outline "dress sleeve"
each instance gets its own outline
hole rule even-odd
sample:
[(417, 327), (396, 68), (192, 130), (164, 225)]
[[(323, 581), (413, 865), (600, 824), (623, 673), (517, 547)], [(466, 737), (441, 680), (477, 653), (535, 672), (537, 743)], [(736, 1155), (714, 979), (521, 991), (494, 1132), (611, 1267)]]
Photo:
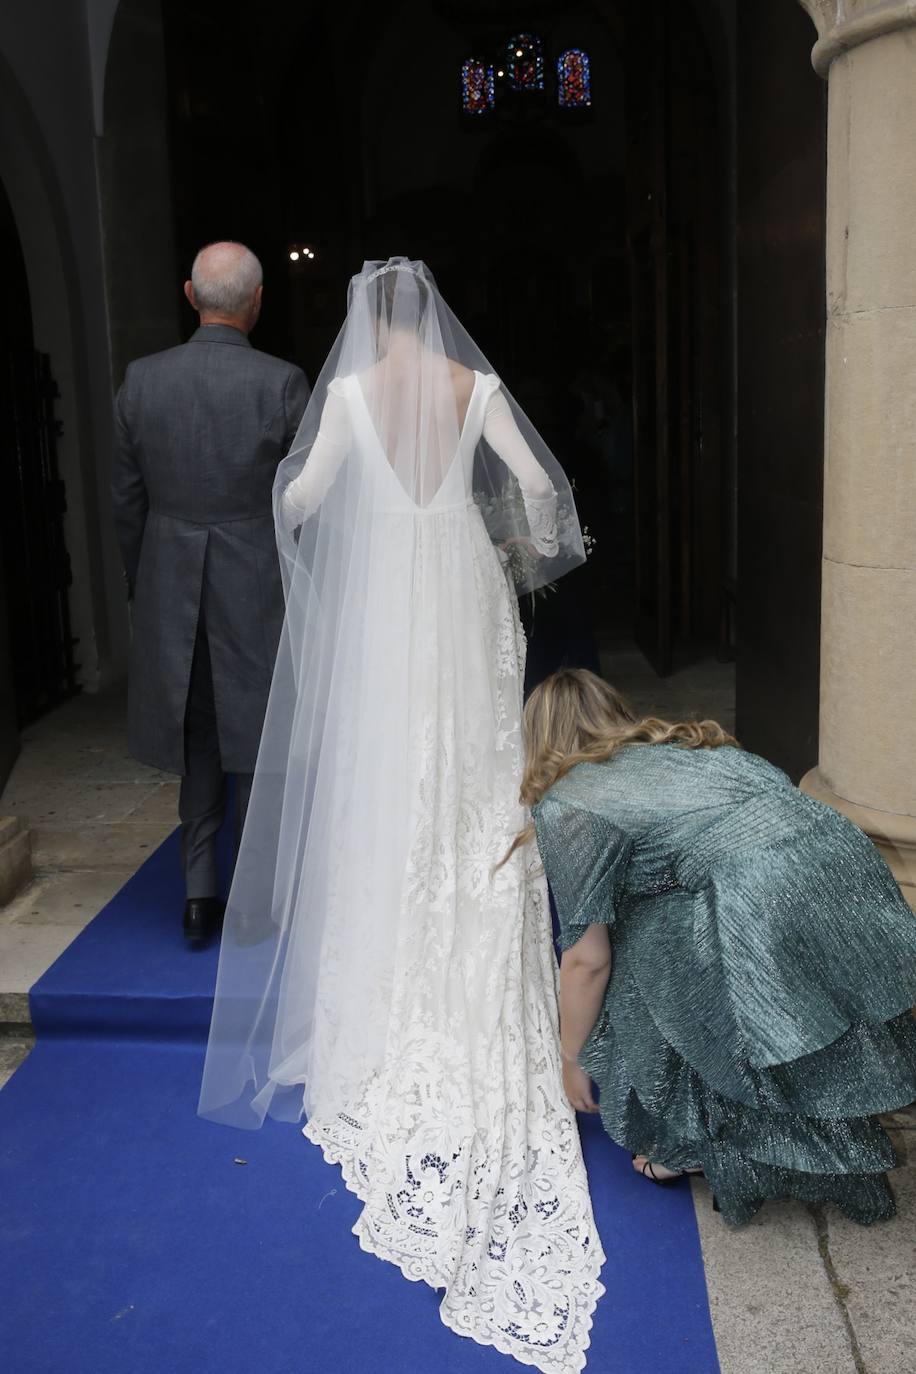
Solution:
[(494, 387), (486, 408), (482, 436), (517, 479), (522, 493), (531, 539), (540, 554), (552, 558), (558, 551), (557, 514), (557, 494), (547, 474), (538, 462), (519, 429), (507, 400), (494, 376)]
[(281, 500), (282, 519), (286, 530), (294, 530), (318, 510), (336, 477), (348, 452), (350, 434), (349, 415), (345, 399), (332, 381), (328, 390), (317, 434), (305, 464), (300, 473), (284, 490)]
[(614, 925), (626, 884), (627, 869), (633, 848), (633, 839), (605, 818), (589, 810), (559, 802), (547, 797), (533, 808), (539, 850), (556, 906), (560, 927), (560, 945), (563, 950), (576, 943), (590, 924)]

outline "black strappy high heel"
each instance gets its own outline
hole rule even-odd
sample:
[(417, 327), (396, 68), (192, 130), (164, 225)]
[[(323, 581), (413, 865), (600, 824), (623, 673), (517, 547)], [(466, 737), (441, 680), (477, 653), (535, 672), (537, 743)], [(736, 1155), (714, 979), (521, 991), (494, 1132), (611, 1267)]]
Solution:
[[(653, 1171), (653, 1162), (646, 1158), (640, 1170), (640, 1175), (659, 1187), (666, 1187), (674, 1184), (686, 1177), (702, 1175), (702, 1169), (677, 1171), (667, 1178), (658, 1178)], [(715, 1198), (713, 1198), (714, 1211), (719, 1209)], [(630, 1155), (633, 1162), (638, 1157), (636, 1152)]]
[(687, 1175), (686, 1171), (674, 1173), (671, 1177), (660, 1178), (655, 1175), (652, 1162), (646, 1159), (640, 1171), (642, 1176), (657, 1186), (664, 1187), (669, 1186), (678, 1182)]

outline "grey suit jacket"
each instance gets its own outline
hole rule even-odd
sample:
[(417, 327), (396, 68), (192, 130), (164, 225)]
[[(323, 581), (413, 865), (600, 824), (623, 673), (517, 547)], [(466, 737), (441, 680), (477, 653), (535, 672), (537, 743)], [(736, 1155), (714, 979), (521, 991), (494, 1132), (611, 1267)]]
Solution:
[(210, 651), (222, 767), (226, 772), (253, 771), (283, 617), (283, 601), (272, 513), (272, 487), (277, 466), (291, 444), (309, 396), (308, 382), (299, 368), (253, 349), (244, 334), (228, 326), (201, 326), (187, 344), (132, 362), (116, 400), (117, 445), (112, 484), (115, 523), (134, 603), (128, 706), (129, 748), (141, 762), (175, 773), (185, 771), (184, 719), (197, 626), (204, 626)]

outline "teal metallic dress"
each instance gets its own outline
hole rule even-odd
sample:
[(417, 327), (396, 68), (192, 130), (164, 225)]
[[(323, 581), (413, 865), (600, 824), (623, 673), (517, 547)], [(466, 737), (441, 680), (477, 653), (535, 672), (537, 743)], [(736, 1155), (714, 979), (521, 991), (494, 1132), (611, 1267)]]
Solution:
[(783, 773), (762, 759), (733, 747), (691, 750), (674, 745), (628, 745), (605, 763), (580, 765), (554, 785), (533, 810), (539, 847), (557, 907), (564, 949), (577, 942), (591, 922), (609, 925), (614, 960), (604, 1003), (579, 1060), (599, 1087), (602, 1122), (616, 1143), (673, 1168), (702, 1167), (727, 1221), (744, 1223), (768, 1197), (834, 1203), (856, 1222), (868, 1223), (894, 1215), (894, 1202), (885, 1171), (896, 1163), (894, 1148), (875, 1116), (916, 1099), (916, 919), (870, 840), (838, 812), (800, 793)]

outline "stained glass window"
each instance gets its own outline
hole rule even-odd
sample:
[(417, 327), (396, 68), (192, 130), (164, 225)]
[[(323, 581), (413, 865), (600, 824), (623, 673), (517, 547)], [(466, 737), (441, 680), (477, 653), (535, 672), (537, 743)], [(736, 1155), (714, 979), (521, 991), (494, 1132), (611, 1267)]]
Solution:
[(462, 99), (463, 111), (468, 114), (484, 114), (494, 107), (494, 67), (476, 58), (469, 58), (463, 63), (461, 71)]
[(529, 34), (520, 34), (511, 38), (507, 46), (506, 68), (510, 85), (515, 90), (539, 90), (544, 88), (544, 71), (541, 44), (539, 39)]
[(562, 108), (582, 108), (591, 105), (591, 92), (588, 54), (580, 49), (572, 48), (562, 53), (557, 62), (558, 88), (558, 103)]

